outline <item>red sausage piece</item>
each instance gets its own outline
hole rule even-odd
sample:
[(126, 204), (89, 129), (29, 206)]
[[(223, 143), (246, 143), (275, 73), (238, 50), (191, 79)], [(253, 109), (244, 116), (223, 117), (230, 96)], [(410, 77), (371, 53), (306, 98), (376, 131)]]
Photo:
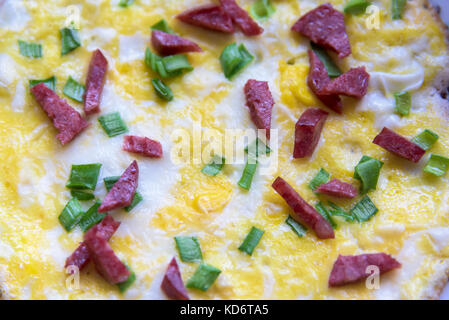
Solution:
[(343, 58), (349, 56), (351, 53), (351, 48), (348, 36), (345, 27), (344, 15), (340, 12), (334, 9), (331, 4), (326, 3), (309, 12), (302, 17), (293, 25), (292, 30), (297, 32), (310, 39), (315, 43), (326, 48), (338, 53), (339, 58)]
[(130, 165), (125, 171), (117, 182), (113, 186), (105, 197), (101, 205), (98, 209), (98, 212), (104, 212), (125, 207), (130, 205), (133, 199), (136, 190), (138, 185), (139, 170), (137, 162), (133, 161)]
[(373, 141), (373, 143), (378, 145), (396, 155), (403, 158), (416, 163), (420, 160), (426, 151), (419, 146), (385, 127), (384, 127), (381, 132), (377, 135)]
[(335, 262), (328, 281), (330, 287), (340, 286), (351, 283), (357, 282), (366, 278), (373, 272), (366, 268), (370, 266), (375, 266), (379, 268), (380, 275), (391, 270), (401, 267), (401, 264), (395, 259), (389, 255), (384, 253), (376, 253), (374, 254), (364, 254), (352, 256), (345, 256), (339, 255), (338, 259)]
[(37, 101), (52, 121), (54, 126), (59, 132), (57, 138), (63, 146), (72, 140), (89, 125), (85, 119), (63, 99), (62, 99), (52, 90), (42, 83), (32, 87), (31, 91)]
[(328, 239), (335, 238), (334, 232), (331, 225), (290, 186), (287, 182), (280, 177), (279, 177), (273, 182), (272, 186), (278, 194), (280, 194), (295, 213), (292, 217), (299, 222), (311, 228), (320, 239)]

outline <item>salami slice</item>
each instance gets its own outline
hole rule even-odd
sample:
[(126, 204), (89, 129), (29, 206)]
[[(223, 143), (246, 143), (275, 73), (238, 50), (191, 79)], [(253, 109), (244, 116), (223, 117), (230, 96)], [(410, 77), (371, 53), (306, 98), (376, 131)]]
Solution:
[(338, 53), (339, 58), (343, 58), (349, 56), (351, 53), (351, 48), (348, 36), (346, 32), (344, 17), (342, 13), (334, 9), (331, 4), (326, 3), (309, 12), (302, 17), (293, 25), (292, 30), (297, 32), (308, 38), (317, 44)]
[(366, 278), (374, 272), (367, 268), (371, 266), (377, 267), (380, 274), (382, 274), (391, 270), (401, 267), (401, 264), (395, 259), (389, 255), (384, 253), (376, 253), (372, 254), (364, 254), (353, 256), (345, 256), (339, 255), (333, 266), (328, 282), (330, 287), (342, 286), (351, 283), (357, 282)]
[(168, 298), (176, 300), (188, 300), (190, 299), (188, 295), (187, 291), (183, 283), (179, 268), (175, 258), (173, 258), (168, 266), (162, 282), (161, 287), (162, 291), (166, 294)]
[(287, 182), (280, 177), (279, 177), (273, 182), (272, 186), (277, 193), (280, 194), (295, 213), (292, 217), (299, 222), (311, 228), (320, 239), (328, 239), (335, 238), (334, 232), (331, 225), (290, 186)]
[(360, 67), (356, 68), (351, 68), (349, 71), (334, 79), (328, 83), (324, 90), (327, 94), (334, 95), (343, 95), (357, 98), (361, 98), (366, 95), (369, 82), (370, 75), (366, 72), (365, 67)]
[(90, 255), (95, 265), (97, 272), (106, 280), (111, 284), (117, 284), (125, 281), (130, 277), (130, 272), (121, 260), (117, 257), (106, 239), (105, 239), (97, 232), (89, 232), (84, 235), (84, 240), (89, 250)]
[(157, 141), (150, 139), (146, 137), (130, 136), (125, 136), (124, 139), (123, 147), (122, 147), (124, 151), (141, 154), (147, 157), (154, 158), (161, 158), (163, 153), (161, 144)]
[(163, 56), (166, 56), (178, 54), (190, 52), (202, 52), (203, 50), (195, 43), (189, 40), (183, 38), (179, 36), (167, 33), (157, 30), (153, 30), (151, 40), (153, 46), (158, 53)]
[(313, 191), (316, 193), (324, 194), (340, 198), (354, 198), (358, 194), (357, 190), (352, 184), (341, 181), (337, 179), (333, 179), (329, 182), (321, 185), (316, 189)]
[(62, 99), (52, 90), (42, 83), (32, 87), (31, 91), (37, 101), (52, 121), (54, 126), (59, 132), (57, 138), (63, 146), (72, 140), (89, 125), (85, 119), (63, 99)]
[(309, 87), (312, 91), (323, 104), (334, 111), (340, 114), (342, 113), (342, 103), (340, 97), (337, 95), (325, 93), (325, 88), (330, 82), (330, 78), (326, 69), (323, 63), (313, 51), (309, 49), (308, 53), (310, 62), (310, 67), (307, 82)]
[(381, 132), (377, 135), (373, 141), (373, 143), (378, 145), (390, 152), (398, 156), (413, 162), (416, 163), (420, 160), (426, 151), (419, 146), (385, 127), (384, 127)]
[(307, 157), (312, 155), (319, 141), (324, 124), (328, 114), (327, 112), (318, 108), (309, 108), (304, 112), (298, 120), (295, 126), (295, 141), (293, 155), (294, 158), (302, 158)]
[(183, 22), (192, 25), (208, 30), (216, 31), (226, 33), (232, 33), (235, 31), (233, 23), (231, 17), (225, 12), (221, 6), (217, 5), (203, 5), (184, 12), (178, 15), (177, 18)]
[(250, 36), (256, 36), (262, 34), (264, 30), (249, 16), (248, 12), (243, 9), (233, 0), (219, 0), (225, 12), (231, 17), (233, 22), (240, 28), (245, 35)]
[(97, 210), (99, 213), (108, 211), (125, 207), (130, 205), (134, 197), (135, 192), (137, 188), (138, 184), (139, 171), (137, 162), (133, 161), (130, 165), (125, 171), (117, 182), (113, 186), (105, 197), (101, 205)]
[[(102, 237), (106, 240), (109, 241), (109, 240), (118, 228), (121, 223), (115, 220), (108, 214), (100, 223), (92, 227), (88, 232), (92, 232)], [(76, 250), (66, 259), (65, 268), (71, 265), (78, 267), (80, 271), (89, 263), (90, 259), (90, 255), (89, 250), (86, 243), (82, 242)]]
[(274, 102), (267, 82), (250, 79), (247, 82), (244, 87), (244, 91), (246, 98), (246, 104), (249, 109), (251, 118), (253, 122), (258, 129), (265, 129), (267, 139), (271, 138), (270, 137), (271, 119)]
[(98, 49), (93, 52), (88, 71), (86, 81), (86, 87), (84, 99), (84, 111), (86, 115), (89, 115), (100, 112), (100, 105), (101, 97), (105, 81), (108, 64), (107, 60), (99, 49)]

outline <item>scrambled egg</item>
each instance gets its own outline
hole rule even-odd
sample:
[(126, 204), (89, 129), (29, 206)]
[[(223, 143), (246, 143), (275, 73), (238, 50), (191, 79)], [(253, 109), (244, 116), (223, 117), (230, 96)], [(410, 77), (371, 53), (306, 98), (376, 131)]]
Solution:
[[(301, 15), (325, 2), (331, 2), (342, 11), (345, 1), (273, 1), (277, 13), (262, 24), (266, 32), (257, 38), (216, 34), (182, 24), (173, 17), (183, 10), (207, 1), (165, 1), (137, 0), (128, 8), (120, 8), (117, 1), (39, 1), (7, 0), (0, 9), (0, 32), (0, 284), (4, 297), (37, 299), (56, 298), (164, 298), (159, 286), (169, 260), (177, 254), (173, 237), (179, 235), (197, 235), (205, 261), (223, 271), (208, 292), (188, 291), (193, 298), (251, 299), (342, 298), (406, 298), (435, 297), (449, 267), (448, 177), (434, 178), (422, 172), (423, 162), (413, 166), (370, 143), (385, 124), (408, 138), (428, 127), (441, 137), (431, 152), (449, 156), (449, 132), (441, 101), (432, 88), (432, 80), (449, 61), (443, 32), (430, 13), (422, 8), (421, 1), (409, 1), (403, 21), (391, 21), (390, 0), (374, 1), (380, 10), (380, 30), (367, 30), (364, 16), (346, 16), (347, 29), (353, 52), (351, 57), (337, 62), (342, 70), (364, 65), (371, 74), (369, 93), (363, 100), (344, 99), (344, 116), (330, 114), (317, 149), (312, 158), (292, 160), (295, 121), (306, 108), (321, 105), (307, 86), (308, 61), (306, 52), (309, 40), (290, 33), (290, 27)], [(138, 279), (124, 295), (98, 276), (93, 267), (81, 273), (79, 289), (67, 289), (64, 262), (82, 239), (81, 230), (65, 232), (56, 219), (71, 196), (65, 186), (72, 164), (103, 163), (96, 195), (99, 199), (105, 196), (102, 177), (119, 174), (136, 157), (121, 151), (121, 137), (109, 138), (102, 132), (95, 117), (90, 118), (91, 126), (64, 149), (58, 144), (52, 124), (28, 92), (28, 80), (57, 76), (57, 92), (60, 96), (68, 76), (84, 83), (91, 52), (100, 47), (111, 64), (101, 106), (102, 113), (119, 111), (133, 134), (144, 135), (162, 142), (165, 156), (159, 160), (138, 159), (141, 170), (139, 189), (145, 200), (130, 213), (119, 211), (112, 214), (123, 223), (110, 242), (114, 251), (132, 267)], [(200, 173), (203, 164), (173, 164), (170, 158), (171, 133), (178, 128), (189, 130), (197, 123), (204, 129), (214, 129), (223, 134), (226, 128), (254, 128), (244, 103), (243, 85), (250, 78), (268, 81), (276, 103), (273, 112), (272, 128), (279, 130), (278, 167), (271, 175), (263, 176), (257, 173), (250, 191), (244, 191), (236, 185), (244, 165), (230, 164), (215, 178)], [(325, 168), (333, 177), (357, 184), (352, 177), (354, 168), (364, 154), (385, 161), (377, 189), (368, 193), (380, 211), (370, 221), (359, 224), (338, 220), (335, 240), (318, 240), (311, 230), (301, 239), (284, 223), (291, 209), (269, 186), (276, 176), (283, 176), (311, 205), (320, 200), (306, 186), (320, 168)], [(155, 76), (144, 64), (143, 56), (151, 35), (149, 27), (164, 17), (177, 33), (197, 42), (205, 52), (187, 55), (195, 71), (167, 81), (176, 96), (172, 102), (162, 103), (151, 88), (151, 78)], [(381, 278), (380, 290), (370, 290), (362, 283), (335, 289), (328, 289), (328, 276), (338, 254), (358, 254), (370, 252), (387, 252), (399, 260), (404, 267)], [(224, 78), (218, 58), (224, 47), (234, 41), (245, 44), (256, 60), (231, 82)], [(82, 46), (61, 58), (59, 29), (64, 26), (69, 4), (79, 13)], [(401, 118), (393, 113), (394, 103), (392, 94), (398, 89), (412, 89), (412, 111), (409, 117)], [(251, 257), (236, 249), (253, 225), (266, 232)], [(19, 39), (43, 44), (43, 59), (32, 60), (19, 54), (17, 43)], [(180, 263), (184, 282), (192, 275), (198, 264)], [(353, 201), (335, 201), (345, 209), (351, 208)], [(247, 10), (253, 1), (241, 0), (240, 4)], [(69, 99), (70, 104), (81, 111), (82, 105)]]

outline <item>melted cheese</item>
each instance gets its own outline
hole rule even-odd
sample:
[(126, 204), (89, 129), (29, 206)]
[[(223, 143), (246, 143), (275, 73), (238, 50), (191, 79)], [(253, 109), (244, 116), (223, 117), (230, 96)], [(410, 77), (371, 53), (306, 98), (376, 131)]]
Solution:
[[(410, 138), (425, 128), (435, 130), (441, 138), (431, 151), (449, 156), (449, 129), (440, 107), (443, 103), (432, 87), (432, 81), (449, 62), (442, 32), (429, 13), (419, 8), (419, 1), (409, 1), (404, 21), (390, 21), (390, 0), (375, 1), (382, 13), (381, 30), (367, 30), (362, 17), (345, 17), (353, 54), (338, 63), (342, 70), (364, 65), (371, 74), (369, 92), (363, 100), (344, 99), (344, 116), (330, 114), (316, 151), (310, 159), (292, 160), (295, 122), (306, 108), (321, 105), (307, 86), (308, 60), (307, 56), (308, 40), (290, 32), (290, 26), (302, 15), (324, 1), (275, 1), (277, 12), (262, 24), (266, 32), (258, 38), (248, 38), (238, 32), (233, 36), (212, 33), (177, 22), (173, 17), (184, 10), (209, 1), (137, 1), (127, 9), (118, 7), (118, 1), (85, 1), (79, 5), (82, 46), (64, 57), (60, 56), (59, 29), (64, 26), (66, 8), (56, 0), (46, 1), (42, 11), (38, 1), (6, 0), (0, 10), (0, 158), (0, 284), (10, 298), (130, 298), (165, 299), (160, 286), (167, 263), (177, 254), (173, 237), (179, 235), (196, 235), (199, 239), (205, 261), (224, 271), (206, 293), (188, 290), (193, 298), (251, 299), (268, 298), (284, 299), (307, 298), (408, 298), (433, 297), (448, 267), (449, 233), (447, 177), (436, 179), (423, 174), (424, 159), (417, 166), (398, 159), (370, 142), (382, 127), (387, 126)], [(56, 219), (71, 195), (65, 186), (72, 164), (102, 162), (96, 197), (102, 199), (106, 193), (101, 179), (120, 174), (134, 158), (138, 160), (140, 169), (139, 190), (145, 200), (130, 213), (119, 210), (110, 213), (122, 223), (110, 242), (117, 255), (131, 266), (138, 276), (134, 285), (124, 294), (106, 283), (91, 267), (81, 274), (80, 290), (67, 290), (64, 261), (82, 239), (81, 230), (66, 233)], [(262, 166), (258, 168), (250, 191), (243, 191), (237, 185), (245, 163), (227, 164), (222, 173), (213, 178), (200, 173), (202, 163), (175, 164), (170, 155), (175, 142), (171, 134), (180, 128), (191, 132), (196, 125), (202, 130), (213, 129), (223, 136), (226, 129), (255, 129), (248, 112), (242, 88), (250, 78), (267, 81), (276, 103), (273, 111), (272, 128), (278, 129), (278, 147), (273, 148), (279, 162), (274, 172), (262, 174)], [(132, 134), (158, 139), (163, 145), (164, 157), (155, 161), (121, 151), (122, 136), (107, 138), (94, 116), (89, 118), (90, 127), (66, 147), (61, 147), (55, 138), (56, 130), (28, 92), (28, 80), (57, 76), (57, 93), (63, 97), (62, 90), (68, 75), (84, 82), (91, 52), (100, 47), (108, 59), (110, 68), (101, 103), (102, 114), (119, 111)], [(312, 205), (319, 200), (306, 186), (321, 166), (337, 178), (357, 184), (352, 177), (354, 168), (363, 154), (384, 160), (377, 190), (368, 193), (380, 211), (371, 220), (362, 224), (349, 224), (337, 218), (336, 240), (318, 240), (310, 230), (305, 237), (299, 239), (284, 222), (291, 210), (269, 185), (280, 174)], [(205, 52), (187, 55), (194, 71), (167, 81), (176, 98), (167, 103), (157, 99), (150, 81), (156, 76), (143, 63), (144, 51), (150, 40), (149, 27), (164, 17), (177, 33), (198, 43)], [(367, 252), (387, 252), (398, 258), (404, 267), (381, 278), (381, 288), (375, 292), (361, 283), (330, 290), (327, 285), (329, 273), (338, 254), (358, 254)], [(234, 41), (244, 44), (256, 58), (233, 82), (223, 76), (218, 57), (225, 46)], [(236, 249), (253, 225), (266, 231), (251, 258)], [(401, 90), (412, 90), (412, 113), (406, 118), (395, 115), (393, 93)], [(40, 42), (44, 48), (43, 59), (31, 60), (19, 55), (17, 39)], [(197, 268), (196, 264), (179, 263), (185, 282)], [(352, 201), (335, 201), (347, 210), (353, 206)], [(345, 0), (330, 1), (341, 11)], [(248, 10), (252, 0), (237, 1)], [(76, 108), (82, 111), (82, 104), (68, 100)], [(25, 28), (31, 21), (34, 28)]]

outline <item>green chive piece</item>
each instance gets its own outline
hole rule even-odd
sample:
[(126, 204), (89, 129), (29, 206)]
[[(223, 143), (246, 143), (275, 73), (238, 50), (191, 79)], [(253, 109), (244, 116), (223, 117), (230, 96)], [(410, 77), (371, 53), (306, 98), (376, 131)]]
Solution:
[(81, 41), (79, 37), (78, 32), (76, 29), (70, 28), (64, 28), (60, 30), (60, 32), (62, 40), (62, 44), (61, 55), (63, 56), (81, 46)]
[(263, 142), (258, 138), (246, 146), (244, 150), (248, 155), (254, 157), (252, 158), (256, 158), (260, 155), (259, 154), (263, 155), (271, 153), (271, 149)]
[(436, 142), (439, 138), (439, 136), (434, 132), (430, 130), (426, 129), (425, 130), (413, 138), (412, 138), (411, 142), (415, 143), (423, 149), (426, 150), (430, 149)]
[(66, 96), (74, 100), (83, 103), (84, 99), (85, 86), (79, 83), (70, 76), (69, 77), (64, 87), (63, 92)]
[(171, 74), (179, 72), (187, 71), (191, 71), (194, 69), (193, 68), (188, 61), (187, 57), (182, 54), (179, 54), (175, 55), (169, 56), (162, 58), (163, 63), (168, 74)]
[(203, 173), (210, 176), (216, 176), (222, 169), (225, 164), (225, 158), (217, 155), (214, 155), (210, 163), (205, 166), (201, 171)]
[[(143, 200), (143, 196), (138, 192), (136, 191), (133, 199), (130, 205), (124, 208), (126, 210), (125, 211), (129, 212), (135, 207)], [(103, 179), (105, 186), (108, 192), (110, 191), (110, 190), (113, 186), (120, 178), (120, 176), (110, 176), (112, 177), (107, 177)]]
[(311, 42), (311, 47), (313, 51), (318, 57), (324, 65), (328, 73), (329, 77), (334, 78), (340, 76), (342, 73), (338, 66), (334, 63), (332, 59), (329, 55), (326, 50), (319, 46)]
[(308, 186), (312, 191), (316, 190), (319, 186), (326, 183), (330, 181), (331, 176), (325, 169), (321, 168), (319, 172), (316, 175), (310, 182)]
[(433, 154), (432, 154), (423, 170), (428, 173), (432, 174), (439, 177), (443, 176), (447, 171), (449, 166), (449, 158), (446, 157), (441, 155)]
[(254, 56), (251, 55), (243, 44), (237, 45), (236, 43), (232, 43), (225, 48), (222, 53), (220, 57), (220, 62), (226, 78), (229, 80), (232, 80), (232, 78), (244, 69), (248, 64), (254, 60)]
[(406, 116), (409, 115), (411, 106), (411, 96), (409, 92), (400, 92), (394, 94), (395, 100), (395, 113), (396, 113), (402, 116)]
[(69, 180), (65, 186), (70, 189), (75, 189), (82, 190), (86, 189), (91, 190), (95, 190), (101, 165), (101, 164), (97, 163), (95, 164), (73, 165), (72, 166)]
[(338, 216), (342, 217), (348, 222), (352, 222), (354, 221), (354, 217), (350, 214), (343, 210), (342, 208), (331, 202), (329, 202), (329, 204), (332, 208), (329, 212), (331, 216)]
[(157, 23), (152, 26), (151, 27), (152, 30), (158, 30), (167, 33), (171, 34), (175, 34), (174, 32), (169, 26), (166, 20), (165, 19), (161, 19), (161, 20), (157, 22)]
[(82, 192), (84, 191), (71, 190), (71, 196), (78, 199), (80, 201), (86, 201), (94, 199), (95, 197), (92, 193)]
[(355, 218), (358, 222), (362, 222), (367, 221), (378, 212), (378, 209), (368, 196), (367, 195), (363, 198), (351, 209), (351, 213)]
[(133, 5), (134, 0), (120, 0), (119, 5), (119, 6), (124, 8), (129, 7), (132, 3)]
[(256, 0), (258, 1), (254, 2), (250, 8), (250, 13), (252, 17), (258, 20), (265, 20), (272, 16), (276, 10), (271, 1), (272, 0)]
[(128, 129), (125, 123), (118, 112), (117, 112), (99, 116), (98, 120), (106, 133), (109, 137), (114, 137), (128, 132)]
[(93, 206), (89, 208), (85, 214), (84, 214), (79, 222), (79, 225), (82, 231), (85, 232), (95, 225), (102, 221), (106, 216), (108, 214), (104, 213), (98, 213), (98, 208), (100, 207), (101, 203), (100, 201), (96, 201), (96, 202)]
[(76, 198), (72, 198), (67, 204), (62, 211), (58, 218), (61, 224), (67, 232), (70, 232), (78, 223), (80, 219), (84, 213), (80, 203), (79, 202)]
[(207, 291), (215, 281), (218, 277), (221, 272), (221, 270), (213, 266), (207, 264), (201, 263), (192, 277), (188, 281), (186, 285), (187, 288), (193, 288), (198, 289), (202, 291)]
[(203, 259), (199, 241), (196, 237), (183, 236), (175, 237), (176, 245), (180, 255), (181, 260), (184, 262), (201, 262)]
[(29, 80), (29, 83), (30, 89), (32, 88), (36, 85), (40, 83), (44, 83), (47, 87), (54, 91), (56, 90), (56, 77), (54, 76), (51, 77), (46, 79), (40, 80)]
[(344, 13), (356, 15), (358, 15), (362, 14), (366, 12), (367, 7), (371, 5), (371, 1), (361, 0), (351, 0), (345, 5), (344, 9)]
[(193, 68), (188, 61), (186, 56), (181, 54), (169, 56), (163, 58), (151, 52), (151, 50), (147, 47), (145, 54), (145, 64), (155, 72), (159, 74), (163, 78), (167, 78), (176, 76), (180, 75), (184, 72), (187, 72), (193, 70)]
[(403, 14), (407, 0), (392, 0), (392, 18), (393, 20), (402, 19), (403, 15)]
[(254, 250), (260, 241), (264, 233), (264, 231), (259, 229), (255, 227), (252, 227), (250, 231), (238, 249), (243, 252), (244, 252), (251, 256)]
[(155, 91), (158, 96), (162, 99), (169, 101), (173, 100), (173, 94), (170, 88), (159, 79), (152, 79), (152, 84)]
[(118, 287), (121, 293), (123, 293), (135, 282), (136, 278), (136, 276), (134, 272), (129, 266), (127, 263), (123, 262), (126, 267), (130, 273), (130, 274), (127, 280), (123, 282), (117, 284)]
[(335, 222), (332, 218), (330, 214), (327, 209), (322, 202), (318, 202), (315, 206), (315, 208), (323, 217), (323, 218), (329, 222), (333, 229), (335, 229), (337, 228), (337, 224)]
[(18, 42), (20, 54), (26, 57), (33, 58), (42, 58), (43, 55), (42, 50), (42, 45), (40, 44), (34, 43), (30, 43), (20, 40), (18, 40)]
[(364, 155), (356, 166), (354, 172), (354, 178), (361, 181), (361, 188), (360, 190), (361, 194), (365, 194), (371, 189), (375, 190), (376, 189), (381, 169), (383, 165), (383, 162), (376, 159)]
[(285, 221), (300, 238), (306, 235), (307, 230), (303, 225), (299, 223), (290, 216), (289, 216), (286, 221)]
[(244, 169), (244, 170), (238, 184), (241, 188), (248, 190), (250, 189), (252, 182), (254, 176), (257, 168), (258, 163), (256, 159), (250, 157), (249, 156)]

